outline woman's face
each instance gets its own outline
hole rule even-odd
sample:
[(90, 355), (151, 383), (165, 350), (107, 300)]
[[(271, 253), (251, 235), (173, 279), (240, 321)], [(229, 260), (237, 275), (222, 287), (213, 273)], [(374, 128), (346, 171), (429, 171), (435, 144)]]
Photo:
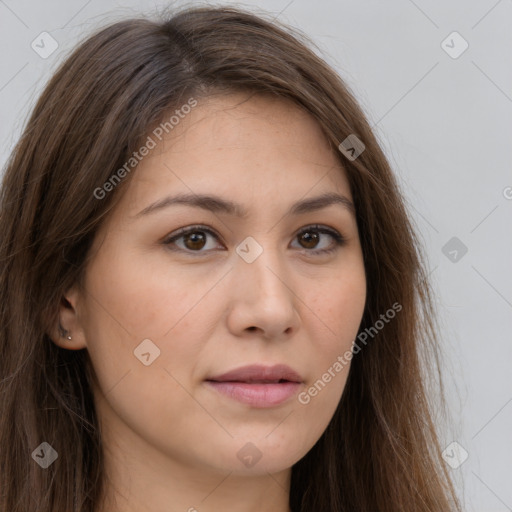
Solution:
[[(202, 100), (181, 117), (161, 142), (152, 132), (155, 147), (141, 160), (118, 206), (97, 236), (85, 276), (85, 294), (72, 289), (67, 297), (72, 306), (61, 318), (74, 337), (68, 348), (87, 348), (97, 377), (95, 400), (106, 439), (112, 439), (128, 453), (204, 471), (270, 474), (291, 467), (311, 449), (330, 422), (344, 389), (350, 363), (339, 360), (351, 348), (363, 314), (366, 287), (363, 260), (349, 185), (343, 170), (315, 121), (291, 103), (259, 96), (231, 95)], [(340, 201), (313, 200), (327, 194), (341, 196)], [(171, 203), (170, 197), (187, 196), (187, 201)], [(178, 231), (191, 228), (187, 235)]]

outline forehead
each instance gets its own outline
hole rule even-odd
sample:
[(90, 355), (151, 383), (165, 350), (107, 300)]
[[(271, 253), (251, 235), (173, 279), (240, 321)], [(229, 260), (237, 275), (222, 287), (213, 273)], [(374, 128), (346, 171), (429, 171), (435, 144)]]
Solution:
[(305, 196), (337, 192), (350, 197), (350, 188), (338, 156), (331, 148), (320, 126), (313, 117), (289, 100), (264, 96), (238, 93), (198, 100), (197, 106), (174, 118), (175, 125), (167, 125), (168, 132), (159, 141), (154, 128), (149, 134), (156, 146), (136, 167), (123, 202), (130, 216), (168, 193), (203, 194), (214, 191), (219, 195), (236, 199), (240, 203), (249, 203), (247, 209), (263, 204), (295, 201)]

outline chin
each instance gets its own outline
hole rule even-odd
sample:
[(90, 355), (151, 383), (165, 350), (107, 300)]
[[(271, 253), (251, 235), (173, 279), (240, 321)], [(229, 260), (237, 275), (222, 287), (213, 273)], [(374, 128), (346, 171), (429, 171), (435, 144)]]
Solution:
[[(261, 435), (254, 436), (252, 441), (249, 435), (242, 440), (233, 438), (221, 453), (210, 452), (211, 457), (210, 464), (219, 469), (241, 475), (264, 475), (269, 473), (274, 474), (290, 469), (294, 464), (304, 457), (311, 447), (304, 447), (302, 443), (294, 442), (292, 444), (278, 440), (273, 442), (266, 438), (268, 431)], [(289, 436), (287, 441), (293, 441)], [(217, 449), (220, 444), (216, 444)]]

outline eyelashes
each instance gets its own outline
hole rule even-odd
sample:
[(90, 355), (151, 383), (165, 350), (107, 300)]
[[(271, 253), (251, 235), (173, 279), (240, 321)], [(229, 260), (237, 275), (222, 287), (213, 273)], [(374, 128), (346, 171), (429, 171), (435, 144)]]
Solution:
[[(219, 236), (209, 227), (202, 225), (196, 225), (183, 228), (169, 235), (162, 243), (170, 250), (186, 253), (195, 256), (211, 253), (213, 249), (202, 250), (208, 245), (208, 235), (219, 240)], [(322, 241), (322, 235), (327, 235), (334, 241), (326, 248), (319, 249), (304, 247), (299, 247), (299, 250), (308, 254), (317, 255), (322, 255), (332, 253), (346, 244), (346, 238), (336, 230), (322, 225), (312, 225), (301, 229), (294, 237), (295, 240), (303, 236), (307, 236), (308, 242), (314, 245)], [(175, 243), (181, 239), (190, 245), (181, 247)]]

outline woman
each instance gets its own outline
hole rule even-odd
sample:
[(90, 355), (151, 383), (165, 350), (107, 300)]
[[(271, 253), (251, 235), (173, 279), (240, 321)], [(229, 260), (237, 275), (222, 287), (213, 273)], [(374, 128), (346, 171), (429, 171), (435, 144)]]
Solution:
[(183, 10), (165, 21), (128, 20), (103, 28), (80, 45), (55, 74), (41, 96), (4, 173), (1, 200), (1, 404), (0, 435), (1, 511), (76, 512), (187, 511), (436, 511), (461, 510), (444, 466), (426, 392), (437, 355), (429, 291), (415, 239), (395, 179), (362, 111), (340, 78), (289, 29), (239, 9), (206, 7)]

